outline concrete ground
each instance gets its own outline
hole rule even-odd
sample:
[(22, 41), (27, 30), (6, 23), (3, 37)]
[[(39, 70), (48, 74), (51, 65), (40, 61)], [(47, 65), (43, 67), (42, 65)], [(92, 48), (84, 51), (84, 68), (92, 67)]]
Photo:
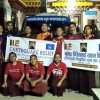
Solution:
[(75, 93), (74, 91), (72, 92), (68, 92), (66, 89), (66, 93), (65, 91), (63, 97), (61, 97), (53, 96), (51, 93), (47, 92), (43, 97), (31, 96), (27, 95), (22, 97), (18, 96), (17, 97), (3, 96), (1, 93), (0, 96), (0, 100), (93, 100), (93, 97), (91, 96), (89, 96), (82, 94)]

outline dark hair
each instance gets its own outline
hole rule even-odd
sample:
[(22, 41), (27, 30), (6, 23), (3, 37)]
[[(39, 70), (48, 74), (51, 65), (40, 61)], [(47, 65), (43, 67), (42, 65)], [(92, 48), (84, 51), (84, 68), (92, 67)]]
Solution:
[(29, 25), (27, 25), (24, 27), (24, 31), (26, 27), (30, 27), (31, 29), (33, 28)]
[(49, 23), (45, 22), (44, 21), (41, 25), (41, 28), (43, 24), (47, 24), (45, 25), (49, 26)]
[(17, 57), (16, 53), (12, 52), (10, 52), (9, 55), (8, 62), (12, 62), (10, 61), (10, 57), (13, 53), (15, 56), (16, 57)]
[(9, 57), (13, 54), (17, 57), (16, 53), (12, 52), (10, 52), (9, 55)]
[(55, 53), (54, 58), (55, 60), (56, 55), (59, 55), (61, 59), (61, 54), (59, 53)]
[(30, 58), (31, 60), (31, 57), (35, 57), (37, 60), (37, 56), (33, 54), (33, 55), (30, 56)]
[(68, 25), (71, 26), (69, 25), (74, 25), (76, 28), (76, 23), (74, 22), (72, 22)]
[(14, 23), (12, 21), (8, 21), (7, 23), (6, 21), (6, 26), (11, 23), (12, 24)]
[(65, 29), (61, 26), (59, 26), (55, 29), (58, 30), (56, 29), (61, 28), (63, 30)]
[(84, 31), (86, 27), (90, 27), (88, 28), (92, 29), (91, 25), (87, 25), (84, 27)]

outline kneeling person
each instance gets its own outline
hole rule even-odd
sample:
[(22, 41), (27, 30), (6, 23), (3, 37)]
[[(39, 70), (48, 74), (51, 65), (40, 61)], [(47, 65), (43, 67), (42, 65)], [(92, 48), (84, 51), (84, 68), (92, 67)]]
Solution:
[(6, 96), (10, 95), (13, 96), (21, 96), (22, 92), (23, 88), (22, 90), (22, 81), (25, 75), (24, 72), (24, 66), (21, 62), (17, 61), (16, 60), (17, 57), (15, 53), (13, 52), (12, 51), (9, 55), (9, 62), (6, 67), (4, 75), (4, 84), (2, 85), (3, 89), (3, 94)]
[(37, 94), (44, 95), (46, 93), (47, 89), (47, 83), (44, 83), (42, 82), (45, 72), (44, 66), (42, 64), (38, 63), (38, 60), (36, 55), (31, 55), (30, 58), (30, 62), (27, 66), (26, 64), (26, 81), (24, 83), (24, 91), (29, 92), (36, 93)]
[(54, 58), (54, 62), (50, 64), (47, 71), (47, 75), (46, 80), (43, 80), (43, 82), (47, 82), (51, 75), (52, 77), (50, 83), (50, 87), (54, 96), (56, 95), (59, 96), (63, 96), (63, 91), (65, 90), (67, 82), (66, 80), (66, 76), (68, 71), (66, 66), (67, 65), (62, 62), (61, 61), (61, 55), (59, 54), (55, 54)]

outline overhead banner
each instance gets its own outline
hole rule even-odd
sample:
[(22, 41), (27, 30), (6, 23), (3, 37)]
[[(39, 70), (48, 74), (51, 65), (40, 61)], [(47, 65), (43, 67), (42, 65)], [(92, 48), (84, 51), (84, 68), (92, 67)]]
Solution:
[(62, 61), (70, 68), (74, 68), (86, 70), (96, 71), (100, 71), (100, 40), (65, 40), (62, 45)]
[(6, 53), (5, 60), (6, 62), (8, 59), (8, 57), (10, 52), (15, 52), (17, 55), (17, 60), (23, 62), (25, 64), (29, 63), (30, 55), (34, 54), (37, 55), (39, 62), (41, 62), (44, 66), (48, 66), (53, 60), (53, 58), (55, 53), (56, 47), (57, 44), (51, 41), (39, 40), (24, 38), (9, 36), (11, 37), (7, 37)]

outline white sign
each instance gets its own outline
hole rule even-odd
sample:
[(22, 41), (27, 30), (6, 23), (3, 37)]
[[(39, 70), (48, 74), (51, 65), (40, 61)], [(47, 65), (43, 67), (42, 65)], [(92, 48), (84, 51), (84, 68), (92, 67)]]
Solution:
[(68, 67), (73, 68), (81, 69), (85, 70), (100, 71), (100, 40), (65, 40), (62, 45), (62, 60)]
[(20, 61), (21, 61), (25, 64), (29, 63), (29, 61), (30, 55), (34, 54), (37, 55), (38, 59), (42, 64), (43, 62), (43, 65), (48, 66), (53, 60), (54, 55), (55, 53), (56, 47), (56, 43), (52, 42), (53, 41), (38, 40), (25, 38), (15, 37), (9, 36), (11, 37), (7, 37), (7, 41), (6, 52), (5, 61), (7, 61), (8, 57), (10, 52), (15, 52), (17, 55), (17, 60)]

